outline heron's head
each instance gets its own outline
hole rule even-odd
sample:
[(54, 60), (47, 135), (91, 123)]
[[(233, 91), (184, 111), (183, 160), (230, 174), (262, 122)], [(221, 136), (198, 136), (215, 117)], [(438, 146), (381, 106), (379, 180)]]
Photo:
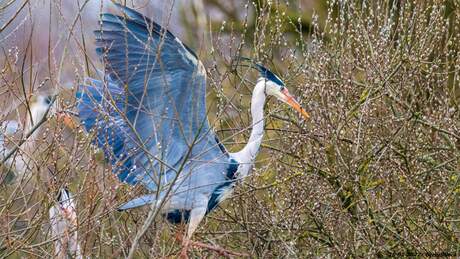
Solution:
[(37, 95), (32, 97), (30, 100), (30, 114), (34, 123), (41, 120), (48, 110), (48, 114), (56, 114), (58, 120), (63, 121), (64, 125), (72, 129), (76, 128), (75, 122), (71, 116), (65, 112), (61, 112), (57, 111), (57, 107), (55, 101), (56, 97), (52, 95)]
[(32, 115), (32, 118), (34, 122), (41, 120), (41, 119), (52, 104), (52, 96), (46, 95), (35, 95), (34, 97), (33, 95), (29, 101), (30, 108), (29, 106), (30, 111), (30, 115)]
[(293, 95), (292, 96), (282, 80), (272, 72), (266, 68), (258, 64), (254, 64), (259, 72), (260, 72), (260, 76), (259, 80), (264, 80), (265, 86), (265, 94), (276, 97), (279, 100), (287, 104), (300, 113), (305, 119), (309, 119), (309, 114), (305, 111), (297, 101)]

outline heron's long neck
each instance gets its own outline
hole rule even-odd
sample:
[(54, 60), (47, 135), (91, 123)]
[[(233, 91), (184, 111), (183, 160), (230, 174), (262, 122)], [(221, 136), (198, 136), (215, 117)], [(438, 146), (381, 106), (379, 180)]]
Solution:
[(239, 156), (242, 162), (247, 163), (252, 163), (255, 159), (259, 151), (261, 143), (263, 138), (264, 130), (264, 112), (263, 110), (266, 97), (264, 89), (265, 89), (265, 84), (264, 80), (259, 80), (254, 89), (251, 102), (252, 126), (252, 131), (248, 142), (244, 148), (239, 152)]

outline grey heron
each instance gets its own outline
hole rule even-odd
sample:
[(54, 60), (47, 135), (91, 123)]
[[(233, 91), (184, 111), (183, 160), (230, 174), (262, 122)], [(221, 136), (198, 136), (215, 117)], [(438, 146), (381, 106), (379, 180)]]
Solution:
[[(55, 111), (56, 107), (53, 106), (55, 97), (46, 95), (39, 94), (32, 96), (28, 102), (28, 106), (26, 114), (25, 126), (23, 127), (15, 120), (7, 121), (0, 123), (3, 132), (0, 132), (0, 157), (7, 167), (12, 169), (16, 174), (16, 183), (25, 185), (21, 188), (27, 188), (27, 182), (22, 178), (31, 178), (34, 166), (32, 152), (39, 150), (39, 146), (36, 142), (39, 135), (39, 128), (46, 119), (48, 114), (55, 115), (57, 119), (63, 122), (65, 126), (70, 128), (74, 127), (72, 118), (65, 113)], [(64, 187), (59, 190), (57, 198), (56, 205), (50, 208), (49, 213), (51, 232), (52, 236), (57, 239), (54, 241), (55, 247), (55, 258), (66, 258), (67, 254), (71, 254), (77, 258), (82, 258), (80, 252), (80, 247), (77, 240), (77, 218), (74, 200), (70, 192)], [(16, 144), (15, 140), (9, 141), (15, 143), (16, 147), (12, 149), (7, 148), (4, 137), (9, 137), (19, 130), (23, 131), (24, 139)], [(16, 156), (12, 157), (11, 156), (17, 152)]]
[(87, 131), (95, 133), (95, 144), (104, 151), (106, 159), (113, 165), (112, 170), (122, 182), (132, 185), (143, 185), (150, 193), (136, 198), (118, 207), (122, 211), (148, 205), (157, 210), (169, 221), (176, 224), (183, 223), (188, 224), (181, 255), (186, 256), (192, 235), (204, 217), (232, 193), (236, 183), (248, 175), (259, 151), (264, 132), (264, 106), (267, 96), (273, 96), (289, 105), (307, 119), (308, 114), (289, 92), (282, 80), (268, 69), (257, 63), (248, 60), (253, 68), (257, 69), (260, 75), (254, 88), (251, 101), (252, 131), (247, 145), (240, 152), (230, 153), (218, 139), (208, 121), (206, 109), (206, 70), (196, 54), (169, 31), (153, 21), (130, 8), (116, 4), (123, 14), (102, 13), (100, 27), (95, 31), (97, 52), (104, 64), (104, 74), (101, 80), (89, 78), (77, 93), (78, 116)]

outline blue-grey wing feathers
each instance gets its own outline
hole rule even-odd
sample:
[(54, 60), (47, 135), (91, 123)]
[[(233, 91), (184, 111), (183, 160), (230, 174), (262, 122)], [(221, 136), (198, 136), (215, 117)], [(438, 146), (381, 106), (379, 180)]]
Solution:
[(133, 199), (119, 207), (118, 208), (119, 211), (122, 211), (131, 209), (146, 205), (147, 204), (151, 204), (151, 203), (156, 201), (156, 195), (154, 194), (151, 194), (147, 195), (143, 195), (134, 199)]
[[(170, 32), (151, 20), (131, 9), (117, 5), (125, 15), (101, 14), (101, 28), (95, 32), (97, 51), (105, 65), (105, 74), (102, 80), (91, 79), (83, 86), (78, 94), (78, 104), (79, 116), (88, 131), (94, 131), (96, 138), (95, 142), (104, 152), (107, 159), (114, 165), (113, 170), (122, 181), (131, 184), (141, 183), (151, 191), (162, 190), (177, 181), (174, 190), (183, 194), (192, 191), (209, 193), (226, 179), (225, 174), (230, 165), (227, 152), (218, 142), (208, 123), (206, 112), (206, 74), (203, 66), (194, 53)], [(132, 201), (122, 208), (132, 208), (152, 201), (152, 196), (145, 196)]]

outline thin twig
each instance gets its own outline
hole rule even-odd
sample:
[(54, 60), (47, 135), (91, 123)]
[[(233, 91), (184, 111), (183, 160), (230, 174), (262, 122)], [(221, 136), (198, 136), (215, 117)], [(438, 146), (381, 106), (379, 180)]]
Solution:
[(48, 120), (47, 116), (51, 108), (55, 101), (57, 96), (53, 95), (51, 99), (51, 101), (48, 107), (40, 121), (39, 121), (35, 124), (34, 125), (17, 144), (17, 145), (8, 152), (5, 156), (0, 163), (0, 164), (4, 165), (9, 158), (19, 149), (21, 145), (25, 143), (28, 139), (35, 131), (39, 129), (42, 124)]

